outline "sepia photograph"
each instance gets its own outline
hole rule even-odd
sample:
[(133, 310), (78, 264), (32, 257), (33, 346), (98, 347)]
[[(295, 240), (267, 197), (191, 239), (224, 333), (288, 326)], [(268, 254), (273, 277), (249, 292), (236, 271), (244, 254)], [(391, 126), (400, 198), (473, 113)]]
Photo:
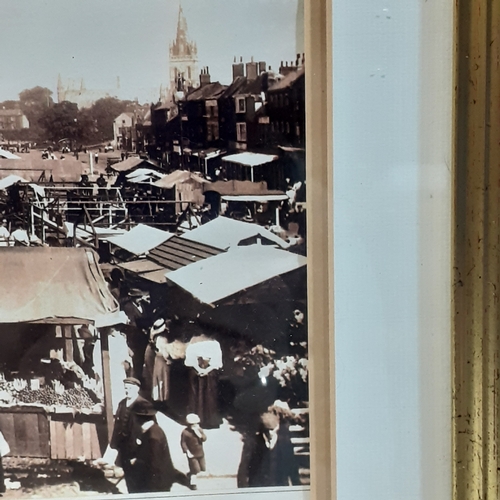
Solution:
[(0, 389), (0, 496), (15, 498), (93, 497), (151, 493), (197, 495), (280, 488), (308, 492), (310, 483), (309, 360), (307, 276), (306, 121), (304, 23), (304, 0), (23, 0), (2, 0), (0, 75)]

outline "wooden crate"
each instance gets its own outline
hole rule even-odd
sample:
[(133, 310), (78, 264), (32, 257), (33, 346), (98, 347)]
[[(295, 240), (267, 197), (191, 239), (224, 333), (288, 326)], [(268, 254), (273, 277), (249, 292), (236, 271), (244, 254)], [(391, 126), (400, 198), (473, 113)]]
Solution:
[(52, 414), (50, 420), (50, 457), (53, 459), (73, 459), (84, 458), (89, 460), (94, 459), (101, 458), (103, 450), (106, 444), (105, 439), (105, 425), (102, 416), (90, 416), (66, 414)]
[(50, 455), (49, 417), (41, 408), (29, 407), (0, 408), (0, 429), (4, 435), (11, 449), (10, 456), (48, 458)]

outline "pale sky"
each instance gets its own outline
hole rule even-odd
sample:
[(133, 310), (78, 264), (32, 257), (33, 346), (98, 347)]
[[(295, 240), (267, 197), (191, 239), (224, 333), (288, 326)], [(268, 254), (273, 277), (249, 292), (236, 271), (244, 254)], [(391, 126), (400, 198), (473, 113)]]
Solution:
[[(120, 97), (131, 99), (138, 97), (141, 102), (151, 100), (151, 90), (168, 85), (168, 49), (170, 41), (175, 38), (179, 4), (179, 0), (0, 0), (0, 101), (18, 98), (19, 91), (39, 85), (50, 88), (56, 101), (57, 77), (79, 79), (83, 77), (88, 89), (113, 89), (119, 76), (122, 91)], [(252, 55), (256, 61), (263, 61), (277, 70), (282, 60), (293, 61), (296, 56), (296, 24), (298, 0), (181, 0), (188, 26), (189, 38), (197, 42), (199, 67), (208, 66), (213, 80), (226, 84), (230, 83), (233, 58), (243, 56), (243, 61), (249, 61)]]

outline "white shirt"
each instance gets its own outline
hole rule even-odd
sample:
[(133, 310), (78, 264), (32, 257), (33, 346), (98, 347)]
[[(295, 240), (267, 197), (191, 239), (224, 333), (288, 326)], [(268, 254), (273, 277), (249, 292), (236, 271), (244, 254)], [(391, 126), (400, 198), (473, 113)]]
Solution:
[(185, 366), (199, 368), (198, 357), (208, 361), (211, 368), (215, 369), (219, 369), (223, 367), (222, 358), (222, 351), (219, 342), (215, 340), (208, 340), (188, 344), (186, 351), (186, 355)]
[(9, 245), (10, 233), (6, 227), (4, 226), (0, 226), (0, 247), (4, 247)]

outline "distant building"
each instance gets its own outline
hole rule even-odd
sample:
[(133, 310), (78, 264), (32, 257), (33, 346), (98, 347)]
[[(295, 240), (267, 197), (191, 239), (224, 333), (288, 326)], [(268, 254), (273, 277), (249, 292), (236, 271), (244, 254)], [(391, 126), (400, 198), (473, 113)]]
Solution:
[(189, 40), (188, 33), (187, 22), (182, 10), (182, 6), (179, 6), (179, 11), (176, 38), (171, 43), (169, 49), (170, 85), (164, 100), (168, 100), (181, 85), (183, 90), (198, 87), (198, 63), (197, 46), (195, 42)]
[(266, 108), (268, 119), (267, 129), (270, 129), (270, 138), (273, 143), (283, 146), (298, 148), (305, 148), (305, 79), (304, 56), (297, 55), (295, 63), (281, 65), (280, 72), (285, 77), (269, 88), (267, 96), (267, 103)]
[(236, 60), (233, 64), (233, 80), (220, 99), (220, 136), (230, 149), (246, 150), (255, 146), (258, 139), (257, 134), (257, 125), (256, 116), (265, 101), (265, 96), (269, 83), (269, 74), (266, 70), (266, 62), (254, 62), (253, 59), (245, 65), (240, 58), (239, 64)]
[(91, 89), (87, 89), (83, 79), (77, 81), (70, 79), (64, 82), (59, 74), (57, 88), (57, 96), (58, 102), (68, 101), (77, 104), (79, 109), (88, 108), (92, 106), (97, 100), (108, 97), (117, 97), (119, 93), (120, 87), (119, 77), (117, 80), (116, 87), (113, 89), (101, 90)]
[(29, 122), (27, 118), (20, 109), (0, 109), (0, 131), (17, 131), (29, 128)]
[(114, 134), (113, 145), (118, 149), (122, 149), (128, 151), (133, 151), (138, 152), (146, 146), (148, 129), (151, 125), (151, 114), (149, 106), (138, 106), (134, 111), (124, 112), (119, 115), (113, 122), (113, 136)]

